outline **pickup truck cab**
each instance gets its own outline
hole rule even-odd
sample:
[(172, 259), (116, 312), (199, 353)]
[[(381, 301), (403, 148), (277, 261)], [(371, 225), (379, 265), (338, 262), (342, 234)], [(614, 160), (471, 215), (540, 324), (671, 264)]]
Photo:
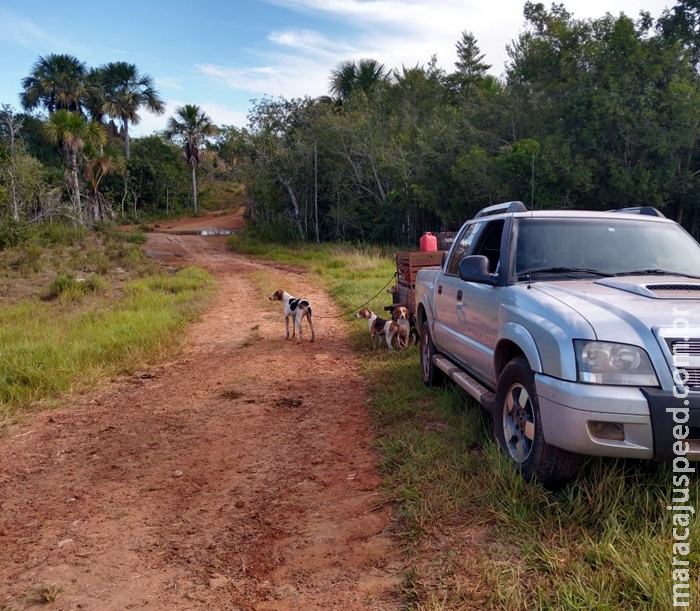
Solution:
[(700, 459), (700, 246), (683, 228), (654, 209), (645, 207), (606, 212), (564, 210), (528, 211), (520, 201), (489, 206), (463, 225), (439, 268), (418, 270), (415, 288), (416, 320), (421, 333), (421, 369), (423, 381), (429, 386), (451, 379), (493, 414), (495, 438), (527, 480), (538, 479), (547, 487), (561, 487), (576, 475), (581, 455), (670, 460), (680, 457), (686, 462)]

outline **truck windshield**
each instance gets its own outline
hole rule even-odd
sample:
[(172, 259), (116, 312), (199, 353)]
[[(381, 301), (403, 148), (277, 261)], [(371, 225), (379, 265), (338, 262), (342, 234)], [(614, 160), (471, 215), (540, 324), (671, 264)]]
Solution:
[(640, 219), (601, 218), (585, 219), (569, 217), (531, 217), (518, 220), (514, 270), (518, 278), (549, 274), (563, 274), (567, 275), (588, 274), (611, 276), (636, 275), (677, 275), (700, 277), (700, 245), (677, 224), (651, 222)]

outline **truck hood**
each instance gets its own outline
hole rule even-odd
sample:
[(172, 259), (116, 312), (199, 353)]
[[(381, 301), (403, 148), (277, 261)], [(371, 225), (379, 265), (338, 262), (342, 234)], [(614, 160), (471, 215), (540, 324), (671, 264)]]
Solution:
[(630, 331), (642, 337), (655, 327), (670, 327), (681, 317), (691, 326), (700, 327), (700, 279), (691, 279), (679, 276), (634, 276), (632, 277), (608, 278), (596, 280), (567, 280), (533, 283), (531, 287), (565, 304), (584, 317), (592, 327), (598, 339), (618, 341), (621, 336), (630, 337)]

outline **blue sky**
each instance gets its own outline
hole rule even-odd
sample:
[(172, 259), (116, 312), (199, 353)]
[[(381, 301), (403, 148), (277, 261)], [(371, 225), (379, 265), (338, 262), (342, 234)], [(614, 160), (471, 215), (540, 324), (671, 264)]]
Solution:
[[(44, 0), (1, 0), (0, 15), (0, 102), (18, 108), (22, 81), (38, 58), (53, 53), (72, 54), (92, 68), (111, 61), (124, 61), (135, 64), (141, 72), (151, 76), (168, 109), (161, 118), (144, 111), (141, 123), (130, 131), (137, 136), (160, 130), (178, 105), (197, 104), (219, 125), (245, 126), (252, 101), (266, 96), (291, 98), (327, 94), (330, 73), (342, 61), (372, 57), (390, 69), (426, 65), (435, 54), (439, 65), (449, 72), (454, 71), (455, 46), (464, 30), (473, 32), (493, 74), (499, 77), (507, 60), (506, 45), (516, 38), (524, 25), (522, 0), (205, 0), (195, 3), (182, 0), (122, 0), (116, 3), (75, 1), (61, 4)], [(575, 18), (598, 18), (608, 12), (636, 18), (642, 9), (657, 17), (676, 2), (667, 0), (561, 0)]]

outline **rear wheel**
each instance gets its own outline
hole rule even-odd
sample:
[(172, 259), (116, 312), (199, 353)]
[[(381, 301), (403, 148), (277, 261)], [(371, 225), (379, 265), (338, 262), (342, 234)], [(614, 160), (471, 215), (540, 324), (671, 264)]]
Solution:
[(518, 357), (508, 362), (499, 379), (496, 393), (494, 415), (494, 433), (499, 444), (520, 471), (526, 481), (538, 480), (546, 487), (552, 489), (560, 488), (570, 482), (577, 474), (580, 461), (580, 456), (547, 444), (544, 438), (534, 377), (527, 361), (524, 357)]
[(420, 359), (422, 379), (426, 386), (437, 386), (445, 383), (446, 378), (444, 372), (434, 365), (433, 357), (438, 353), (432, 340), (427, 320), (422, 323), (420, 341)]

